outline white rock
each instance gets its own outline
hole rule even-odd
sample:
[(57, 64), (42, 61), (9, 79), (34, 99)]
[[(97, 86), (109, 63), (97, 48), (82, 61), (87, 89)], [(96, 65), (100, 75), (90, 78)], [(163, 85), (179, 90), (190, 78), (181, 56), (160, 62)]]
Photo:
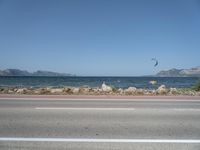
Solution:
[(33, 93), (36, 94), (40, 94), (40, 90), (33, 90)]
[(87, 87), (82, 87), (79, 89), (79, 93), (80, 92), (88, 94), (90, 92), (91, 88)]
[(80, 89), (78, 88), (73, 88), (72, 91), (72, 93), (77, 94), (79, 93)]
[(10, 94), (14, 93), (14, 91), (10, 89), (8, 91), (9, 95)]
[(111, 92), (112, 91), (112, 87), (109, 86), (104, 83), (103, 83), (101, 87), (102, 91), (107, 92)]
[(125, 91), (121, 88), (120, 87), (117, 91), (119, 92), (117, 93), (123, 94), (124, 92)]
[(16, 93), (21, 94), (24, 92), (24, 89), (17, 89)]
[(62, 88), (58, 88), (56, 89), (51, 89), (50, 91), (52, 94), (57, 93), (62, 93), (63, 91), (63, 89)]
[(18, 89), (16, 88), (15, 87), (14, 92), (17, 92)]
[(158, 90), (162, 90), (166, 89), (166, 86), (164, 85), (160, 85), (162, 86), (158, 87)]
[(70, 87), (64, 87), (63, 89), (63, 93), (71, 93), (72, 92)]
[(137, 90), (137, 88), (135, 87), (129, 87), (129, 88), (124, 90), (125, 93), (128, 94), (132, 94), (136, 92)]
[(99, 92), (99, 88), (92, 88), (92, 92), (96, 93)]
[(165, 85), (161, 85), (160, 88), (159, 86), (157, 90), (156, 90), (158, 94), (167, 94), (168, 90)]

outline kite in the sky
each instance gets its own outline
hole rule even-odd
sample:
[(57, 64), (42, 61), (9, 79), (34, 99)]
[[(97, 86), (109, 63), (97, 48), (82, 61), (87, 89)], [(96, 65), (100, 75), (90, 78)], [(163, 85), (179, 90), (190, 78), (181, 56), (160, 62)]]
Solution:
[(154, 67), (156, 67), (158, 64), (158, 60), (155, 58), (150, 59), (153, 61), (155, 61)]

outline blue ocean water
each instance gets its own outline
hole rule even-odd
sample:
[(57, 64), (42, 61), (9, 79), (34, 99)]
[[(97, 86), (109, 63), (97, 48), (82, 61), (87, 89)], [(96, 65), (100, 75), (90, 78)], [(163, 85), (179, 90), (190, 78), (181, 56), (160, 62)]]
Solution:
[[(0, 86), (3, 87), (48, 87), (46, 86), (55, 87), (71, 86), (78, 87), (83, 86), (96, 87), (100, 87), (103, 82), (114, 87), (119, 88), (127, 88), (131, 86), (137, 87), (138, 88), (151, 89), (155, 89), (162, 84), (166, 85), (167, 87), (184, 88), (188, 88), (192, 86), (197, 82), (199, 78), (195, 77), (39, 77), (23, 76), (25, 77), (10, 76), (4, 77), (6, 76), (1, 76), (0, 79)], [(150, 85), (148, 81), (155, 80), (159, 83), (155, 86)]]

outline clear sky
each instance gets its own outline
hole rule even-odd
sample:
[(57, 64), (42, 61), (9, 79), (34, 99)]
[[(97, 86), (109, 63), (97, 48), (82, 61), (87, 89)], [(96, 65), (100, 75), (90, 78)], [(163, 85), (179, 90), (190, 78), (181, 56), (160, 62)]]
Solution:
[[(15, 68), (31, 71), (40, 70), (47, 70), (59, 72), (71, 73), (79, 75), (103, 76), (129, 76), (148, 75), (153, 74), (162, 69), (179, 68), (188, 68), (200, 65), (200, 0), (62, 0), (0, 0), (0, 69)], [(154, 63), (150, 59), (156, 57), (159, 61), (158, 67), (153, 67)]]

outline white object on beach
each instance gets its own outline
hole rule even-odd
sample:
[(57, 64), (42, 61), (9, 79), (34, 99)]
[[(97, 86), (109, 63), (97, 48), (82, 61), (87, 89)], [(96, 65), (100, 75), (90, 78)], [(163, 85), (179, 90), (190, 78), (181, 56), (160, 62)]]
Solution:
[(72, 93), (76, 94), (79, 93), (80, 89), (78, 88), (73, 88), (72, 91)]
[(137, 90), (137, 88), (135, 87), (129, 87), (129, 88), (124, 90), (125, 93), (128, 94), (132, 94), (136, 92)]
[(109, 86), (105, 84), (105, 83), (104, 81), (101, 87), (102, 91), (107, 92), (111, 92), (112, 90), (113, 89)]
[(50, 89), (50, 92), (53, 94), (58, 93), (62, 93), (63, 91), (63, 89), (59, 88), (55, 88), (57, 89)]
[(168, 90), (165, 85), (161, 85), (160, 88), (159, 86), (157, 90), (156, 90), (158, 94), (165, 94), (169, 91)]
[(148, 82), (150, 83), (148, 84), (154, 85), (158, 84), (156, 83), (158, 82), (153, 80)]

